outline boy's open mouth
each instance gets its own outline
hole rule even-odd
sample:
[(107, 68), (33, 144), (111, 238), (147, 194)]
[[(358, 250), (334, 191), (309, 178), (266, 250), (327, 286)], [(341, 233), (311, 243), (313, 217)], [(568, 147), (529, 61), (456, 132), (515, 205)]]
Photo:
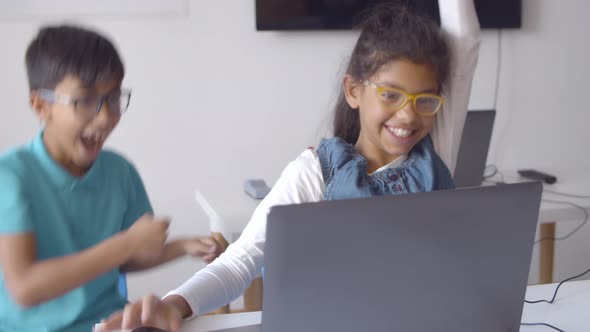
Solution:
[(85, 135), (81, 136), (81, 141), (84, 148), (89, 152), (94, 153), (98, 153), (102, 147), (102, 146), (104, 142), (104, 136), (99, 134), (95, 134), (97, 135)]

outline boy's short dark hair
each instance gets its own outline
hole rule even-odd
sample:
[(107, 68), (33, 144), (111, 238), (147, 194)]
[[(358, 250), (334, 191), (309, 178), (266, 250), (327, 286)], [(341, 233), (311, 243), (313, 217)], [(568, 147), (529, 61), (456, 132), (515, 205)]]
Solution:
[(124, 67), (120, 57), (113, 44), (105, 37), (93, 31), (79, 27), (67, 25), (42, 27), (27, 49), (25, 59), (30, 91), (41, 89), (53, 89), (68, 75), (77, 76), (85, 87), (91, 87), (99, 83), (105, 83), (113, 81), (121, 82), (124, 76)]

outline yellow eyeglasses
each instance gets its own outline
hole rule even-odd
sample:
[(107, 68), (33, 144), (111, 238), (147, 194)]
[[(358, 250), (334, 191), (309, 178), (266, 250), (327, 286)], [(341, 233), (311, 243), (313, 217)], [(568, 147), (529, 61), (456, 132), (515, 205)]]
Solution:
[(426, 116), (432, 116), (440, 110), (444, 100), (442, 96), (435, 94), (427, 93), (411, 94), (399, 89), (378, 85), (367, 80), (364, 80), (360, 82), (366, 86), (370, 86), (376, 89), (379, 99), (387, 108), (393, 112), (397, 111), (404, 107), (408, 102), (412, 101), (414, 111), (418, 114)]

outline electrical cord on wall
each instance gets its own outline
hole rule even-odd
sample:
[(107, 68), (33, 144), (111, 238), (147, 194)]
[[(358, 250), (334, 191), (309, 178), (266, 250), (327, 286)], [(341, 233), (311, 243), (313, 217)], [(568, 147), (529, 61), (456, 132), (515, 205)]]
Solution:
[[(497, 111), (499, 102), (499, 92), (502, 70), (502, 29), (498, 29), (497, 40), (497, 55), (496, 74), (493, 95), (493, 109)], [(498, 138), (492, 148), (491, 155), (495, 154), (504, 138), (507, 125), (508, 124), (504, 124), (501, 128), (495, 128), (494, 132), (494, 136)]]
[(497, 56), (496, 77), (495, 87), (494, 94), (494, 110), (497, 110), (498, 100), (499, 96), (500, 74), (501, 76), (502, 54), (502, 29), (498, 29), (498, 39)]

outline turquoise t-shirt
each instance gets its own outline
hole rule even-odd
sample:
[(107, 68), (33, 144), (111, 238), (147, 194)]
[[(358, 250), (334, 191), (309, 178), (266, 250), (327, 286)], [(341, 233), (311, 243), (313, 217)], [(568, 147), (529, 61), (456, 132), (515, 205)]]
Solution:
[[(88, 172), (83, 177), (74, 177), (57, 164), (50, 156), (45, 148), (41, 131), (34, 140), (25, 146), (0, 155), (0, 235), (34, 232), (36, 243), (36, 253), (38, 261), (76, 253), (98, 243), (131, 226), (138, 218), (152, 209), (142, 182), (135, 168), (121, 156), (113, 152), (102, 151)], [(90, 332), (94, 324), (114, 311), (124, 307), (125, 301), (118, 293), (118, 267), (84, 285), (48, 302), (26, 309), (19, 307), (8, 293), (2, 275), (0, 275), (0, 332), (46, 332), (55, 331)]]

